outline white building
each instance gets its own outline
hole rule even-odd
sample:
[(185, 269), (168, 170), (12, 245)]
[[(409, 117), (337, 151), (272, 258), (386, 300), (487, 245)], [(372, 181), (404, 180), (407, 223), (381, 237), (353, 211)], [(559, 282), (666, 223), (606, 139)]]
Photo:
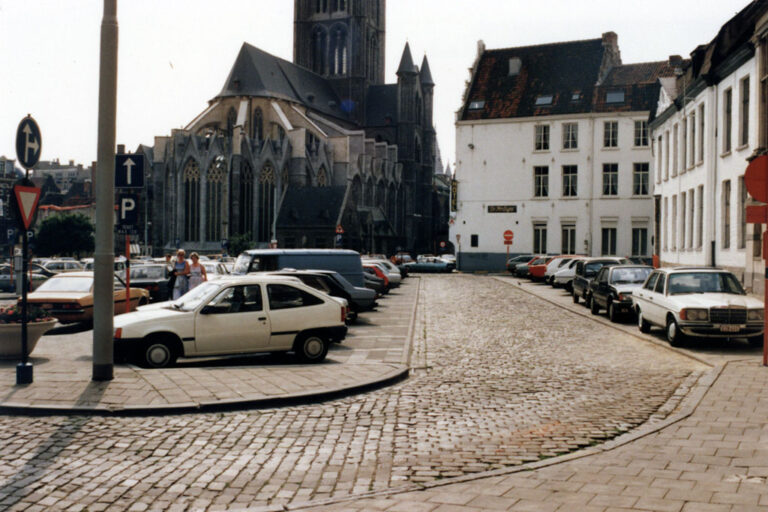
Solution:
[(756, 0), (726, 23), (711, 43), (697, 47), (690, 59), (670, 58), (670, 65), (676, 69), (676, 78), (663, 79), (655, 118), (651, 123), (656, 169), (654, 194), (658, 197), (659, 240), (656, 249), (663, 265), (715, 265), (728, 268), (742, 278), (748, 288), (762, 288), (763, 266), (760, 243), (754, 243), (753, 232), (759, 237), (762, 228), (747, 225), (745, 213), (749, 201), (744, 182), (744, 175), (749, 159), (765, 151), (764, 115), (759, 104), (760, 88), (765, 86), (766, 66), (755, 48), (760, 45), (756, 27), (765, 29), (768, 4)]
[(658, 77), (672, 74), (666, 62), (621, 65), (616, 33), (608, 32), (598, 39), (487, 51), (481, 42), (461, 109), (457, 112), (456, 168), (457, 192), (456, 210), (449, 237), (459, 242), (459, 267), (463, 270), (496, 270), (504, 268), (506, 252), (502, 233), (512, 229), (515, 237), (509, 253), (577, 253), (591, 255), (618, 255), (651, 256), (654, 207), (648, 117), (658, 95)]

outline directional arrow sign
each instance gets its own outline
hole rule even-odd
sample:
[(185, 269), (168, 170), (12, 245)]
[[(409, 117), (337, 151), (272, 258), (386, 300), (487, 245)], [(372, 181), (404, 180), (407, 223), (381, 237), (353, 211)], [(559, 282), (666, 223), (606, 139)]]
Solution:
[(144, 157), (140, 154), (120, 154), (116, 155), (115, 170), (115, 188), (144, 188)]
[(37, 207), (41, 192), (41, 189), (33, 186), (29, 186), (15, 185), (13, 188), (20, 219), (26, 231), (31, 227), (33, 217)]
[(21, 165), (27, 169), (32, 168), (38, 161), (40, 156), (42, 143), (40, 130), (36, 122), (30, 115), (20, 121), (17, 131), (16, 140), (16, 146), (17, 156)]

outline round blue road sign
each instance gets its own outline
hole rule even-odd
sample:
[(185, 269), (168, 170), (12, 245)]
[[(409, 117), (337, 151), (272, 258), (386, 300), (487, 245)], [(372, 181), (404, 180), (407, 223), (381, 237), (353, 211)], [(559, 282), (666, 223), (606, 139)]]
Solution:
[(40, 130), (34, 119), (29, 115), (20, 122), (17, 130), (16, 139), (16, 151), (19, 162), (24, 168), (29, 169), (33, 167), (39, 160), (42, 146), (42, 142)]

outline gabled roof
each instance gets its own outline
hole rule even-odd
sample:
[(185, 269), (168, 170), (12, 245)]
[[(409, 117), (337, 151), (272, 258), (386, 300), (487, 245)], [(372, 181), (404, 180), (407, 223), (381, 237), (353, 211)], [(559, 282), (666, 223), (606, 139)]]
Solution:
[(216, 98), (250, 96), (282, 99), (302, 104), (309, 108), (340, 119), (348, 119), (347, 114), (342, 111), (339, 99), (329, 82), (321, 76), (295, 64), (272, 55), (244, 42), (223, 88)]
[[(605, 49), (601, 38), (595, 39), (483, 51), (478, 61), (474, 79), (464, 106), (463, 120), (523, 117), (544, 114), (564, 114), (590, 111), (592, 92), (598, 77)], [(545, 106), (535, 106), (537, 97), (552, 95), (552, 104)], [(514, 59), (519, 59), (519, 73), (510, 75), (510, 61)], [(468, 109), (474, 101), (476, 107), (482, 104), (482, 108)], [(573, 94), (578, 94), (580, 99), (573, 102)]]
[(277, 223), (279, 229), (302, 228), (323, 228), (334, 229), (342, 207), (346, 190), (346, 186), (333, 186), (331, 187), (313, 187), (295, 188), (289, 187), (281, 205)]
[[(593, 112), (647, 111), (653, 111), (658, 100), (659, 89), (660, 85), (659, 81), (661, 77), (674, 77), (674, 69), (668, 65), (668, 61), (660, 61), (616, 66), (612, 68), (601, 85), (596, 89), (593, 101)], [(610, 103), (606, 100), (608, 93), (622, 91), (624, 96), (623, 102)]]
[(397, 96), (398, 88), (397, 84), (389, 84), (385, 85), (373, 85), (368, 88), (366, 111), (366, 126), (375, 127), (394, 125), (398, 122), (398, 113)]

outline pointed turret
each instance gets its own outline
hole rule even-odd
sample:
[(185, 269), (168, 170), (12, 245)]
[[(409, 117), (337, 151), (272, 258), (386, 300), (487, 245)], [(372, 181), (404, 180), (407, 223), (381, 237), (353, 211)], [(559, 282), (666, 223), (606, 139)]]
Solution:
[(406, 41), (406, 43), (397, 72), (398, 77), (402, 74), (416, 74), (417, 70), (413, 62), (409, 45)]
[(425, 55), (422, 62), (420, 73), (420, 79), (422, 86), (434, 86), (435, 84), (432, 77), (431, 72), (426, 54)]

